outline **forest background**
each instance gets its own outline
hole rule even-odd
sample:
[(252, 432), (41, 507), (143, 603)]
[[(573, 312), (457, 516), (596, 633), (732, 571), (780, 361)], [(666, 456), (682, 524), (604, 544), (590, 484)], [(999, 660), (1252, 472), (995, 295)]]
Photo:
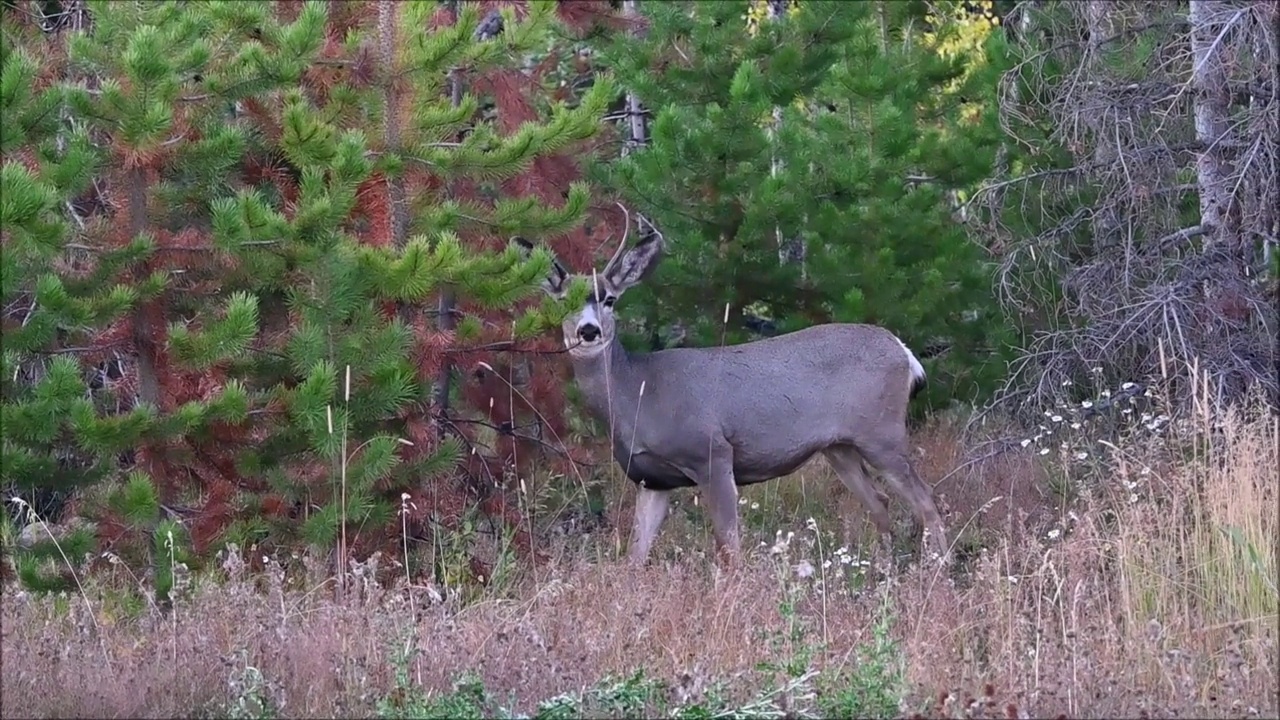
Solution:
[[(1277, 710), (1278, 301), (1280, 297), (1277, 5), (1265, 0), (1115, 1), (897, 0), (138, 2), (0, 1), (0, 454), (4, 716), (639, 716), (724, 717), (1275, 715)], [(558, 332), (579, 293), (557, 303), (537, 290), (554, 256), (576, 271), (598, 268), (622, 240), (655, 232), (666, 240), (660, 268), (619, 305), (626, 345), (635, 352), (741, 343), (828, 321), (885, 325), (921, 356), (930, 384), (912, 404), (914, 463), (940, 499), (958, 563), (946, 571), (921, 560), (907, 539), (892, 559), (867, 555), (874, 533), (823, 466), (743, 492), (748, 561), (726, 576), (707, 558), (711, 534), (693, 492), (677, 501), (647, 569), (622, 564), (634, 490), (607, 453), (607, 433), (581, 411)], [(516, 235), (545, 247), (526, 260), (508, 244)]]

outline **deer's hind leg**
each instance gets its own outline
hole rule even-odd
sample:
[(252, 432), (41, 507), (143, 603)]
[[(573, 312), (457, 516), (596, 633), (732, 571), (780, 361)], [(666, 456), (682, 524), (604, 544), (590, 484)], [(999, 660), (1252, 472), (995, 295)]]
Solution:
[[(882, 544), (892, 535), (892, 526), (881, 495), (872, 484), (865, 470), (863, 457), (855, 447), (847, 445), (832, 446), (824, 451), (824, 455), (843, 484), (870, 515), (881, 537)], [(849, 544), (853, 539), (852, 520), (848, 513), (843, 513), (843, 526), (845, 542)]]
[(926, 547), (931, 543), (944, 563), (948, 560), (948, 543), (940, 516), (933, 499), (932, 489), (919, 478), (908, 458), (905, 425), (900, 432), (894, 432), (885, 437), (858, 443), (858, 449), (869, 464), (876, 470), (891, 489), (909, 505), (928, 533)]

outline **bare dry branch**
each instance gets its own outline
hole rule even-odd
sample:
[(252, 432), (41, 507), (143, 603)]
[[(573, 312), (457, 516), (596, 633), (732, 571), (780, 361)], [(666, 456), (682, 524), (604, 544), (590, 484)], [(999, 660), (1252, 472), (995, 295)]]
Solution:
[(989, 230), (1001, 252), (998, 293), (1007, 307), (1039, 328), (1015, 369), (1005, 396), (1044, 405), (1067, 383), (1101, 366), (1110, 380), (1141, 380), (1161, 373), (1160, 349), (1178, 359), (1164, 369), (1185, 376), (1193, 362), (1210, 369), (1223, 399), (1238, 398), (1256, 384), (1278, 403), (1276, 279), (1267, 277), (1280, 221), (1277, 118), (1280, 114), (1276, 4), (1254, 0), (1224, 0), (1186, 5), (1094, 0), (1086, 2), (1043, 2), (1023, 8), (1025, 36), (1054, 39), (1046, 50), (1031, 39), (1021, 61), (1000, 85), (1001, 119), (1013, 142), (1044, 157), (1045, 137), (1072, 156), (1068, 163), (1030, 168), (1016, 177), (996, 178), (969, 202), (992, 209)]

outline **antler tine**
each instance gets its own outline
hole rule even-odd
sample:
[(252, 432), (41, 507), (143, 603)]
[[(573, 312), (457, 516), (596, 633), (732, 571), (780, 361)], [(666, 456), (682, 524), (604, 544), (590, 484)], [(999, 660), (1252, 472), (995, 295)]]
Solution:
[(665, 237), (661, 231), (646, 217), (643, 214), (638, 216), (637, 226), (642, 228), (646, 225), (650, 232), (657, 236), (658, 240), (665, 245)]
[(604, 271), (606, 275), (613, 264), (617, 262), (624, 252), (626, 248), (630, 225), (630, 218), (629, 213), (625, 207), (619, 202), (614, 201), (624, 213), (625, 219), (624, 231), (622, 239), (619, 246), (610, 260), (606, 265)]

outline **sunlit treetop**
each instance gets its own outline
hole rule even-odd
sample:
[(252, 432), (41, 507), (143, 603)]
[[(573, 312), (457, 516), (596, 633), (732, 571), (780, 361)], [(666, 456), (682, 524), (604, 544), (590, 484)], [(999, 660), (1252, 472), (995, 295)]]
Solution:
[[(962, 60), (963, 72), (944, 87), (944, 92), (952, 93), (959, 92), (975, 73), (983, 69), (988, 61), (985, 45), (992, 32), (1001, 25), (1001, 20), (995, 9), (993, 0), (937, 0), (931, 4), (931, 11), (924, 17), (930, 28), (921, 35), (924, 46), (932, 48), (943, 58)], [(965, 103), (961, 111), (962, 117), (969, 121), (977, 121), (981, 108), (973, 103)]]
[(1001, 20), (995, 11), (994, 0), (938, 0), (931, 4), (931, 12), (924, 17), (931, 28), (921, 35), (925, 45), (935, 48), (940, 55), (949, 58), (965, 56), (971, 60), (980, 62), (982, 58), (982, 47), (993, 30), (1000, 26)]
[(751, 0), (747, 13), (743, 16), (746, 22), (746, 29), (749, 36), (754, 38), (758, 35), (762, 22), (775, 17), (784, 12), (788, 16), (795, 16), (800, 10), (800, 0)]

